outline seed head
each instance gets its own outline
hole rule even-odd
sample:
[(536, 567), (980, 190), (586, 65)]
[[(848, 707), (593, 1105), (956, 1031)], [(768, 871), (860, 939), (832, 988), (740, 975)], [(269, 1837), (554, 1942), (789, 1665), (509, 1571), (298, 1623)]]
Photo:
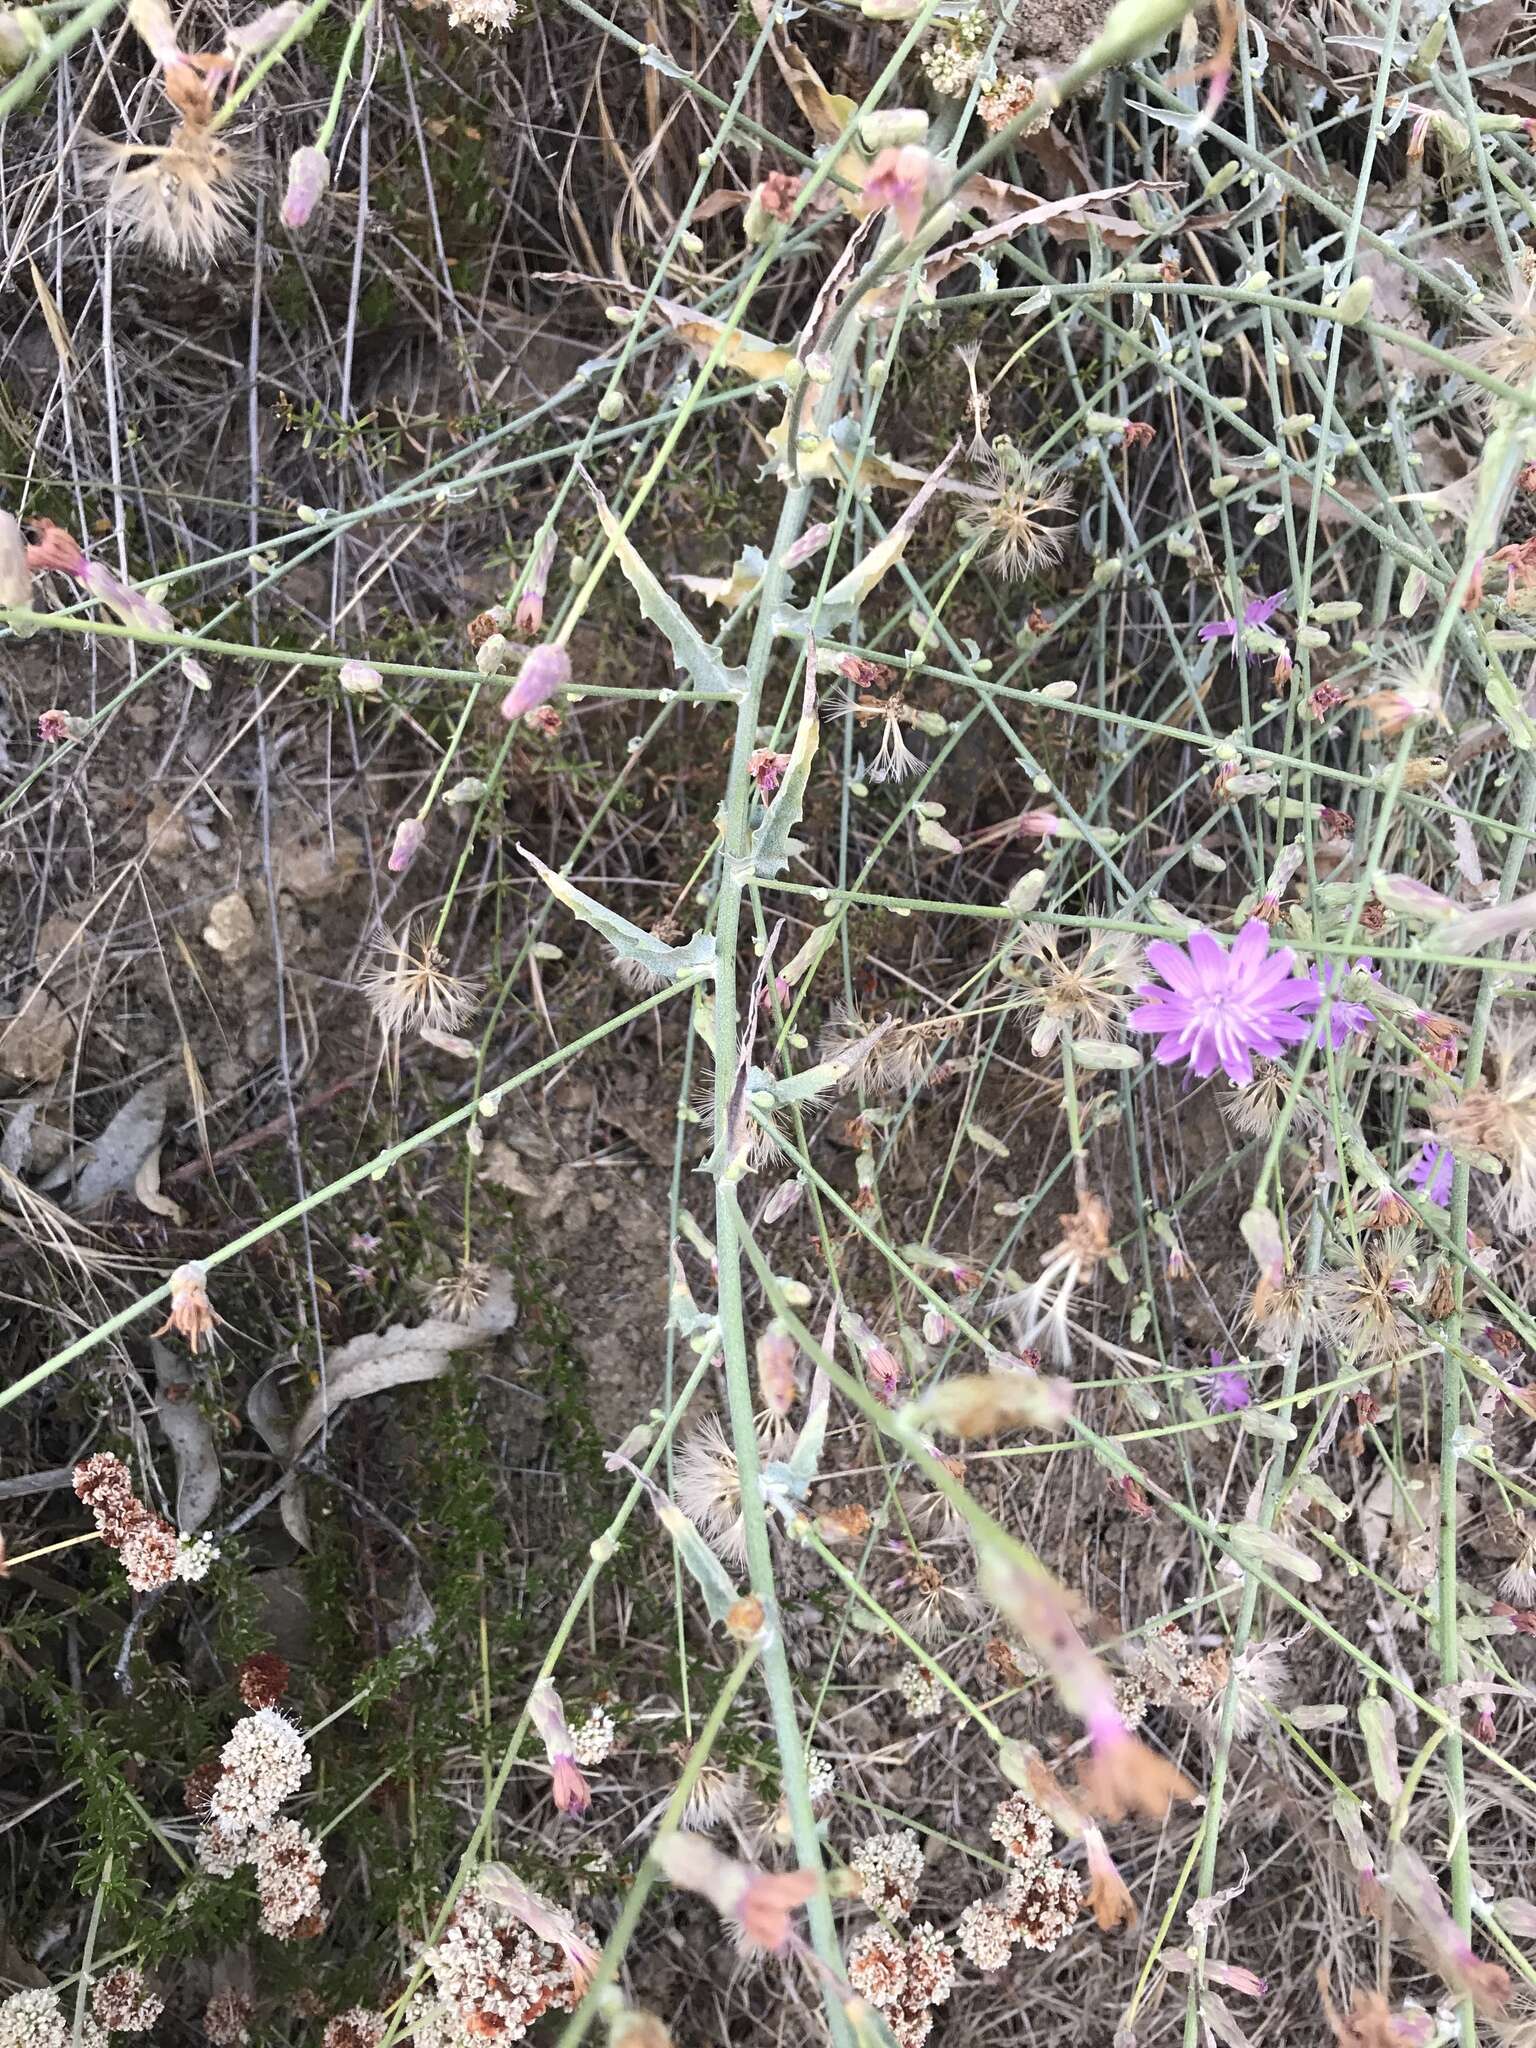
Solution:
[(471, 1015), (480, 997), (477, 983), (451, 975), (444, 955), (410, 923), (398, 937), (381, 936), (359, 980), (359, 987), (387, 1041), (396, 1050), (405, 1034), (428, 1028), (445, 1035), (456, 1033)]
[(1038, 464), (1001, 436), (991, 444), (981, 464), (983, 481), (974, 491), (973, 510), (964, 525), (972, 537), (983, 537), (988, 541), (987, 561), (1004, 578), (1022, 581), (1037, 569), (1058, 561), (1071, 529), (1057, 521), (1071, 509), (1071, 491), (1058, 471)]
[(246, 204), (257, 183), (255, 168), (242, 146), (190, 119), (177, 123), (164, 147), (100, 143), (88, 171), (103, 192), (108, 212), (125, 234), (180, 268), (211, 265), (246, 229)]
[(1120, 1023), (1130, 1003), (1132, 992), (1146, 970), (1140, 950), (1132, 940), (1116, 934), (1096, 933), (1070, 957), (1064, 957), (1056, 933), (1047, 925), (1025, 926), (1014, 939), (1011, 951), (1034, 964), (1034, 973), (1023, 995), (1024, 1006), (1038, 1014), (1029, 1049), (1038, 1058), (1053, 1050), (1065, 1029), (1090, 1040), (1110, 1040), (1119, 1037)]

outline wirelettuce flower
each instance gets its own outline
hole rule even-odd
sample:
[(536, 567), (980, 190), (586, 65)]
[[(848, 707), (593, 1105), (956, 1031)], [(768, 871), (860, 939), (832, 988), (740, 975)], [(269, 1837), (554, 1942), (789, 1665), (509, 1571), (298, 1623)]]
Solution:
[(1308, 1035), (1307, 1018), (1319, 1003), (1316, 984), (1308, 977), (1293, 974), (1294, 956), (1288, 947), (1270, 951), (1271, 930), (1261, 919), (1252, 919), (1229, 948), (1208, 931), (1195, 930), (1183, 947), (1160, 939), (1146, 945), (1147, 963), (1162, 982), (1144, 984), (1137, 990), (1143, 1001), (1127, 1018), (1128, 1028), (1156, 1036), (1155, 1060), (1162, 1065), (1185, 1064), (1202, 1080), (1220, 1070), (1241, 1086), (1252, 1080), (1254, 1054), (1273, 1058)]

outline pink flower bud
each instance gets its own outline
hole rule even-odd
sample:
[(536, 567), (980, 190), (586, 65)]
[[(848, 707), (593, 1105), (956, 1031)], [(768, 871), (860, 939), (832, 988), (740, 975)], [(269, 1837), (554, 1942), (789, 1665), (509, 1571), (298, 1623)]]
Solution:
[(501, 707), (502, 716), (510, 722), (541, 706), (571, 682), (572, 670), (569, 654), (562, 645), (552, 643), (533, 648), (524, 658), (516, 681), (505, 697)]
[(553, 1795), (556, 1807), (563, 1814), (584, 1814), (590, 1805), (590, 1790), (586, 1780), (571, 1755), (557, 1754), (551, 1760)]
[(75, 722), (69, 714), (61, 709), (53, 708), (41, 713), (38, 720), (38, 736), (41, 741), (52, 744), (60, 743), (75, 737)]
[(876, 158), (864, 187), (864, 200), (871, 209), (889, 208), (904, 238), (910, 242), (920, 225), (927, 198), (929, 180), (935, 162), (927, 150), (916, 144), (908, 144), (898, 148), (884, 148)]
[(305, 146), (296, 151), (289, 163), (286, 191), (281, 211), (282, 224), (290, 230), (307, 226), (316, 205), (329, 188), (330, 166), (324, 152), (312, 146)]
[(342, 664), (338, 674), (339, 685), (345, 693), (362, 697), (378, 695), (382, 689), (383, 681), (381, 673), (369, 664), (354, 660), (348, 660)]
[(817, 523), (807, 528), (799, 540), (794, 543), (787, 552), (784, 559), (786, 568), (794, 569), (813, 557), (827, 542), (831, 534), (831, 526), (825, 523)]
[(794, 1340), (780, 1323), (774, 1322), (759, 1336), (756, 1346), (756, 1358), (758, 1387), (765, 1408), (775, 1417), (782, 1418), (792, 1406), (798, 1392), (796, 1369), (798, 1348)]
[(395, 829), (394, 840), (387, 864), (389, 872), (396, 874), (404, 873), (415, 858), (426, 838), (426, 822), (417, 816), (400, 820)]
[(556, 548), (556, 535), (551, 529), (531, 566), (527, 583), (518, 602), (515, 620), (516, 630), (531, 635), (542, 631), (547, 586)]

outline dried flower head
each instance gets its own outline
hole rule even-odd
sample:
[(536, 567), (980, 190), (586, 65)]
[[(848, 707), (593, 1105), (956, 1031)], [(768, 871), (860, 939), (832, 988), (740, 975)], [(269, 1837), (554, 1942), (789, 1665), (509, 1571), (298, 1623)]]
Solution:
[(674, 1491), (677, 1504), (726, 1560), (738, 1563), (745, 1562), (746, 1550), (739, 1466), (734, 1448), (718, 1416), (708, 1416), (679, 1448), (674, 1465)]
[(1453, 1148), (1492, 1154), (1505, 1167), (1505, 1177), (1495, 1201), (1501, 1220), (1512, 1230), (1527, 1235), (1536, 1225), (1536, 1055), (1536, 1028), (1499, 1017), (1492, 1035), (1486, 1078), (1479, 1078), (1455, 1101), (1435, 1110), (1435, 1129)]
[(913, 1908), (925, 1866), (921, 1842), (914, 1830), (904, 1829), (866, 1839), (850, 1857), (850, 1868), (858, 1882), (859, 1896), (870, 1909), (887, 1918), (908, 1918)]
[(1416, 1305), (1412, 1231), (1390, 1231), (1374, 1236), (1362, 1246), (1359, 1257), (1319, 1275), (1316, 1285), (1317, 1299), (1332, 1339), (1348, 1358), (1381, 1365), (1398, 1363), (1422, 1342), (1422, 1333), (1411, 1312)]
[(150, 1985), (142, 1970), (133, 1965), (116, 1968), (92, 1986), (92, 2010), (98, 2023), (109, 2032), (144, 2033), (153, 2026), (164, 2010), (164, 2000)]
[(125, 234), (179, 267), (211, 264), (245, 231), (247, 203), (257, 184), (255, 165), (242, 146), (222, 133), (210, 133), (201, 121), (179, 121), (164, 146), (100, 143), (89, 166), (91, 178), (103, 192), (107, 211)]
[(954, 1953), (930, 1923), (918, 1923), (904, 1940), (879, 1924), (867, 1930), (852, 1944), (847, 1961), (848, 1980), (853, 1989), (881, 2013), (900, 2048), (919, 2048), (933, 2028), (933, 2008), (948, 2001), (955, 1981)]
[(1038, 1013), (1029, 1049), (1038, 1058), (1053, 1050), (1065, 1030), (1092, 1041), (1116, 1039), (1134, 987), (1146, 969), (1136, 942), (1118, 934), (1095, 933), (1068, 958), (1062, 953), (1058, 934), (1046, 924), (1023, 927), (1012, 942), (1011, 952), (1035, 963), (1035, 973), (1023, 996), (1025, 1007)]
[(248, 1994), (232, 1987), (213, 1994), (203, 2015), (203, 2033), (214, 2048), (249, 2048), (251, 2038), (249, 2024), (254, 2008), (253, 2001)]
[(102, 1539), (114, 1548), (119, 1546), (131, 1527), (148, 1513), (136, 1497), (127, 1467), (113, 1454), (102, 1451), (83, 1461), (74, 1468), (73, 1485), (78, 1498), (91, 1510)]
[(291, 1673), (288, 1662), (273, 1651), (256, 1652), (243, 1661), (237, 1671), (237, 1688), (243, 1702), (253, 1710), (275, 1707), (285, 1694)]
[(1312, 1092), (1298, 1087), (1287, 1069), (1273, 1061), (1260, 1058), (1254, 1060), (1251, 1080), (1234, 1090), (1222, 1104), (1222, 1113), (1239, 1133), (1248, 1138), (1269, 1137), (1283, 1113), (1289, 1111), (1289, 1128), (1300, 1138), (1321, 1127), (1322, 1110)]
[(1001, 576), (1021, 581), (1038, 568), (1055, 563), (1063, 551), (1071, 527), (1057, 522), (1071, 509), (1071, 493), (1060, 472), (1038, 464), (1004, 437), (995, 438), (982, 462), (982, 483), (968, 491), (974, 507), (963, 526), (972, 538), (986, 538), (988, 562)]
[(184, 1338), (195, 1355), (205, 1339), (212, 1345), (215, 1329), (221, 1320), (211, 1308), (206, 1289), (207, 1268), (199, 1262), (191, 1261), (177, 1268), (170, 1276), (170, 1312), (166, 1320), (153, 1334), (158, 1337), (173, 1330)]
[(380, 935), (358, 985), (385, 1037), (386, 1043), (395, 1054), (404, 1035), (426, 1029), (449, 1035), (458, 1032), (475, 1008), (480, 990), (474, 981), (454, 976), (437, 945), (408, 923), (399, 936)]
[(872, 759), (861, 758), (858, 779), (872, 783), (903, 782), (923, 766), (921, 758), (906, 744), (905, 729), (914, 728), (942, 733), (946, 723), (937, 715), (921, 711), (897, 695), (881, 697), (850, 694), (834, 700), (834, 707), (849, 712), (858, 726), (880, 726), (879, 744)]
[(465, 1324), (471, 1322), (488, 1297), (493, 1277), (490, 1266), (465, 1258), (449, 1274), (439, 1277), (430, 1288), (428, 1299), (434, 1312), (456, 1323)]

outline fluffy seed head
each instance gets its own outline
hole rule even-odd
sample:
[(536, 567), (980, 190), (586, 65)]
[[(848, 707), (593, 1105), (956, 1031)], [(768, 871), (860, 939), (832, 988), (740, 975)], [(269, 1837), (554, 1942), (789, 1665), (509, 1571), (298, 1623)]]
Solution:
[(479, 995), (477, 983), (454, 976), (437, 946), (409, 923), (398, 937), (384, 936), (376, 942), (372, 957), (359, 978), (360, 989), (387, 1040), (395, 1046), (406, 1033), (428, 1029), (450, 1035), (457, 1032), (473, 1012)]
[(257, 183), (254, 166), (240, 145), (196, 122), (178, 122), (165, 146), (153, 147), (101, 143), (90, 172), (120, 230), (155, 254), (182, 268), (211, 265), (246, 229), (246, 204)]
[(974, 510), (966, 525), (973, 536), (984, 535), (988, 541), (987, 560), (998, 573), (1011, 580), (1022, 580), (1038, 568), (1053, 564), (1062, 554), (1070, 529), (1059, 521), (1071, 508), (1071, 492), (1058, 471), (1037, 464), (1001, 437), (993, 443), (982, 462), (983, 480), (975, 495)]

